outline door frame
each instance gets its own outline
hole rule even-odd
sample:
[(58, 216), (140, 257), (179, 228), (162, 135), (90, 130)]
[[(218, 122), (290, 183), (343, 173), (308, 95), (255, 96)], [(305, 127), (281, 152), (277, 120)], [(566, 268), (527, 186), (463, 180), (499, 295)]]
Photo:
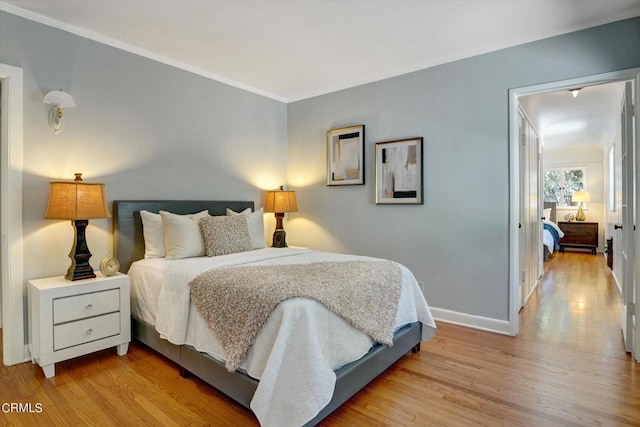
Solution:
[(8, 366), (26, 361), (29, 357), (28, 349), (25, 343), (24, 311), (25, 295), (23, 280), (23, 242), (22, 219), (22, 183), (23, 159), (23, 68), (0, 64), (0, 79), (2, 83), (1, 101), (2, 126), (0, 134), (0, 253), (2, 268), (0, 279), (2, 295), (3, 363)]
[[(518, 116), (519, 97), (524, 96), (569, 89), (575, 87), (589, 86), (620, 81), (636, 80), (635, 91), (637, 101), (640, 90), (640, 68), (605, 73), (524, 87), (509, 89), (508, 97), (509, 129), (509, 248), (509, 334), (517, 337), (519, 330), (519, 311), (518, 290), (520, 275), (520, 247), (518, 227), (520, 220), (519, 216), (520, 198), (520, 184), (521, 176), (519, 155)], [(639, 287), (637, 277), (634, 277), (635, 286)], [(640, 358), (640, 353), (636, 345), (636, 355)], [(640, 244), (640, 239), (636, 239), (636, 245)], [(640, 328), (636, 328), (636, 336), (638, 331)]]
[[(626, 81), (623, 101), (621, 107), (621, 142), (623, 159), (621, 168), (623, 180), (622, 185), (622, 217), (623, 230), (633, 225), (634, 232), (638, 223), (638, 191), (637, 186), (624, 181), (624, 177), (631, 175), (638, 181), (638, 162), (637, 146), (640, 142), (636, 139), (638, 128), (634, 136), (633, 118), (635, 114), (633, 110), (638, 102), (638, 97), (633, 92), (633, 86), (637, 87), (640, 82), (640, 74), (632, 85)], [(639, 263), (636, 237), (626, 234), (626, 242), (630, 237), (632, 245), (624, 245), (623, 250), (627, 252), (621, 257), (627, 260), (623, 267), (622, 300), (623, 300), (621, 318), (624, 342), (626, 351), (631, 353), (636, 360), (640, 360), (640, 351), (636, 351), (640, 348), (636, 343), (639, 335), (637, 331), (638, 327), (634, 321), (637, 317), (635, 308), (637, 304), (633, 297), (640, 288), (638, 274), (634, 274), (635, 269)], [(632, 286), (629, 286), (628, 276), (632, 278)], [(629, 198), (637, 204), (630, 206)], [(633, 260), (629, 266), (629, 258)]]

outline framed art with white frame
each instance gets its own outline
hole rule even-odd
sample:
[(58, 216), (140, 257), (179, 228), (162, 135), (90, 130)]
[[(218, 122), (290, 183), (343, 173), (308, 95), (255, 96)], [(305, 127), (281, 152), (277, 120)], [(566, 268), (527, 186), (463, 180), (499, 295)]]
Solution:
[(375, 143), (376, 169), (376, 187), (375, 204), (423, 204), (423, 155), (422, 151), (423, 141), (422, 137), (393, 141)]
[(353, 185), (364, 185), (364, 125), (354, 126), (331, 130), (327, 131), (327, 186)]

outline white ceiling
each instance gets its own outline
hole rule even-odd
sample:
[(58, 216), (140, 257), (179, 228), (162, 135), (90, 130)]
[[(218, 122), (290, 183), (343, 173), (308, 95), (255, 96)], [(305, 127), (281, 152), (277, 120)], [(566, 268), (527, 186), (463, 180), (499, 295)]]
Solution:
[(612, 143), (620, 126), (620, 117), (621, 105), (624, 89), (624, 81), (582, 88), (575, 99), (568, 90), (563, 90), (522, 97), (518, 100), (537, 130), (544, 143), (544, 149), (557, 149), (593, 145), (603, 148)]
[(605, 23), (640, 15), (640, 0), (319, 0), (0, 0), (0, 9), (168, 63), (282, 101), (289, 102), (409, 72), (466, 57)]
[[(640, 16), (640, 0), (0, 0), (0, 9), (144, 56), (244, 89), (285, 102), (291, 102), (471, 56), (634, 16)], [(575, 99), (566, 91), (522, 97), (521, 101), (545, 142), (545, 149), (588, 144), (606, 144), (611, 142), (619, 125), (619, 107), (622, 91), (621, 84), (587, 87)]]

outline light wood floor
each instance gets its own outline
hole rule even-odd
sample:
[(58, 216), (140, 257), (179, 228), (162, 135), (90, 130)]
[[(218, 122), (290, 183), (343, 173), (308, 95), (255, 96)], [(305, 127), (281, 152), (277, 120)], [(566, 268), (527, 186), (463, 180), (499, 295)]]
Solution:
[[(578, 253), (556, 254), (547, 266), (544, 281), (521, 314), (521, 335), (515, 338), (440, 323), (436, 338), (422, 345), (421, 353), (406, 356), (324, 421), (324, 426), (516, 426), (611, 426), (640, 425), (640, 364), (633, 363), (623, 350), (619, 322), (619, 297), (602, 257)], [(40, 368), (29, 363), (0, 368), (0, 403), (41, 403), (43, 411), (38, 414), (0, 412), (0, 426), (53, 426), (86, 425), (113, 426), (149, 425), (166, 426), (234, 426), (257, 425), (253, 414), (195, 378), (182, 379), (174, 365), (140, 345), (132, 344), (128, 355), (119, 358), (111, 349), (57, 364), (55, 378), (46, 380)]]

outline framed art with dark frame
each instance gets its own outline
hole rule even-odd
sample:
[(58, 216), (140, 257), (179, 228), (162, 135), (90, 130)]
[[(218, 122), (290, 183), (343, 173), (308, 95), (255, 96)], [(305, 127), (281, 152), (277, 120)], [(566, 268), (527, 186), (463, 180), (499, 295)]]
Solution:
[(354, 126), (331, 130), (327, 131), (327, 186), (353, 185), (364, 185), (364, 125)]
[(376, 169), (376, 187), (375, 204), (423, 204), (423, 156), (422, 151), (423, 137), (375, 143)]

